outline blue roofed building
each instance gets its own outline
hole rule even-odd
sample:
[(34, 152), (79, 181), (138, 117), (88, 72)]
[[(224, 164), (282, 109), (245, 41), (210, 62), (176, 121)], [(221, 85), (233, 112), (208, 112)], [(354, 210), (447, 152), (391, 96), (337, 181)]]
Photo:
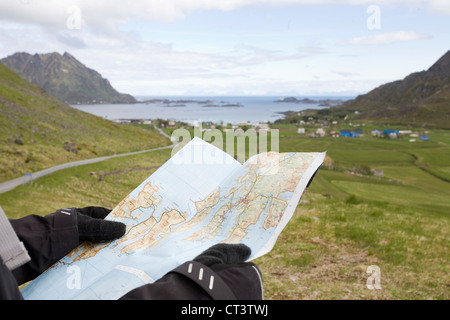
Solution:
[(340, 136), (345, 137), (350, 137), (357, 138), (359, 137), (359, 133), (358, 132), (354, 132), (349, 130), (340, 130), (339, 132)]

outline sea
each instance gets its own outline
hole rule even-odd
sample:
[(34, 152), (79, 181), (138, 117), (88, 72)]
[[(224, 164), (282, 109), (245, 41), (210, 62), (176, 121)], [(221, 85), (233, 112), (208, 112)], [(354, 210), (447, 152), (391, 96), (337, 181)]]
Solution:
[[(228, 123), (240, 123), (273, 122), (284, 117), (284, 111), (301, 111), (307, 109), (318, 109), (329, 108), (323, 105), (324, 100), (339, 100), (346, 101), (355, 97), (329, 96), (307, 96), (294, 97), (299, 101), (279, 102), (287, 97), (251, 96), (240, 97), (230, 96), (194, 97), (190, 96), (186, 97), (166, 97), (142, 96), (136, 98), (140, 103), (130, 104), (105, 104), (71, 105), (75, 108), (113, 121), (121, 121), (133, 119), (159, 119), (180, 121), (193, 124), (197, 122)], [(308, 103), (300, 103), (304, 99), (309, 99)]]

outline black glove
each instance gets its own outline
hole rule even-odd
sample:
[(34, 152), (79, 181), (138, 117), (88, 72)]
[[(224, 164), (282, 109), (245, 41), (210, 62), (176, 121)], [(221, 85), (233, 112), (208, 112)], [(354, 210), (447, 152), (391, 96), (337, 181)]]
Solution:
[(125, 234), (126, 228), (125, 224), (119, 222), (104, 220), (104, 218), (112, 211), (102, 207), (86, 207), (84, 208), (76, 208), (78, 222), (77, 223), (80, 241), (89, 241), (93, 242), (110, 241), (121, 237)]
[(192, 260), (203, 264), (207, 266), (211, 266), (215, 264), (235, 264), (244, 262), (250, 256), (251, 252), (250, 248), (244, 244), (230, 244), (220, 243), (213, 246), (201, 253), (201, 254)]

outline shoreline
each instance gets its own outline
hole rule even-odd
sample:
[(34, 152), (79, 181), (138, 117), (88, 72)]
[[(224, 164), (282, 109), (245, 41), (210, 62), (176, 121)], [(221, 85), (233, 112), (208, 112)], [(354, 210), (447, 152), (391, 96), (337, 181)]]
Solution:
[(100, 117), (119, 122), (134, 122), (153, 119), (171, 120), (189, 123), (197, 121), (217, 123), (249, 123), (268, 122), (273, 123), (277, 120), (285, 118), (295, 113), (310, 109), (324, 110), (331, 103), (335, 104), (350, 98), (323, 96), (325, 97), (296, 98), (292, 102), (288, 100), (277, 104), (277, 100), (282, 98), (261, 96), (257, 97), (229, 97), (168, 97), (142, 98), (137, 103), (120, 105), (115, 104), (81, 105), (73, 105), (73, 107)]

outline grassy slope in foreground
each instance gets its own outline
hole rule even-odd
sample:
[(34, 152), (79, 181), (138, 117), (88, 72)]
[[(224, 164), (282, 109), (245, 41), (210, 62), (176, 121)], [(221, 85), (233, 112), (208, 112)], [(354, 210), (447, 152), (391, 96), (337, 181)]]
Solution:
[(0, 181), (4, 181), (18, 177), (26, 173), (33, 172), (62, 163), (101, 156), (141, 150), (167, 145), (168, 141), (155, 132), (130, 126), (121, 125), (89, 114), (75, 109), (46, 94), (43, 90), (31, 84), (20, 77), (4, 65), (0, 64)]
[[(450, 230), (449, 201), (450, 184), (428, 173), (423, 168), (429, 171), (439, 167), (439, 174), (448, 171), (450, 164), (445, 159), (450, 147), (448, 141), (450, 131), (436, 130), (431, 133), (432, 141), (411, 143), (407, 139), (389, 140), (374, 138), (367, 135), (359, 139), (332, 138), (314, 139), (298, 135), (293, 129), (280, 132), (280, 149), (284, 151), (327, 151), (327, 155), (334, 161), (333, 170), (324, 166), (318, 173), (291, 220), (277, 242), (273, 251), (259, 260), (258, 264), (265, 275), (267, 296), (278, 299), (449, 299), (449, 249), (448, 234)], [(381, 270), (381, 280), (382, 290), (368, 290), (366, 286), (368, 276), (366, 272), (368, 265), (378, 265)], [(384, 178), (367, 175), (356, 175), (345, 173), (360, 165), (384, 171)], [(418, 161), (414, 160), (413, 154), (418, 155)]]
[[(448, 235), (450, 231), (449, 204), (446, 196), (450, 191), (450, 185), (421, 169), (417, 164), (427, 165), (427, 169), (438, 167), (446, 169), (450, 166), (439, 154), (449, 149), (449, 131), (432, 131), (433, 141), (421, 143), (410, 143), (406, 140), (385, 140), (366, 136), (359, 139), (313, 139), (298, 135), (294, 128), (290, 131), (280, 131), (280, 151), (327, 151), (336, 166), (332, 169), (325, 166), (319, 171), (292, 218), (281, 234), (273, 250), (255, 261), (262, 271), (266, 299), (449, 299), (449, 248)], [(47, 214), (61, 207), (99, 205), (113, 207), (158, 167), (170, 157), (170, 149), (146, 154), (108, 160), (104, 162), (61, 171), (0, 195), (0, 203), (10, 217), (16, 218), (32, 213)], [(366, 272), (368, 265), (378, 265), (381, 270), (381, 290), (370, 290), (365, 286), (368, 276)], [(384, 171), (384, 178), (350, 175), (344, 172), (358, 165), (365, 165)], [(411, 153), (420, 155), (418, 163), (414, 163)]]

